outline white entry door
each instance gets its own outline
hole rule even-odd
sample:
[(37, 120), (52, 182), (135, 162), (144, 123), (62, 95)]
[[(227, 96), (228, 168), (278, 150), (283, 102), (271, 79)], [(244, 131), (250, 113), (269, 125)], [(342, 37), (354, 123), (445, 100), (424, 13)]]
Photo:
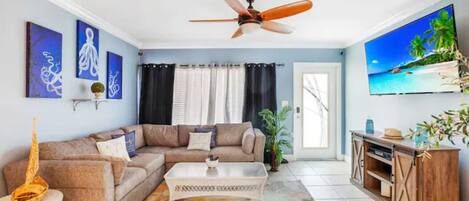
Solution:
[(333, 159), (337, 159), (340, 145), (340, 131), (339, 122), (340, 113), (338, 109), (340, 105), (338, 101), (340, 96), (340, 77), (341, 63), (294, 63), (294, 156), (298, 159), (318, 159), (322, 160)]

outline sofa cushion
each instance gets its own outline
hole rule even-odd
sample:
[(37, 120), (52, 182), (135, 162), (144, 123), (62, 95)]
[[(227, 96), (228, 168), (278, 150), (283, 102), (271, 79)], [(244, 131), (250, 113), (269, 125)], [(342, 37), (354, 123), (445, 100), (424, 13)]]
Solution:
[(94, 138), (97, 141), (106, 141), (112, 139), (112, 135), (122, 135), (126, 133), (121, 129), (118, 129), (114, 130), (101, 132), (90, 134), (90, 137)]
[(177, 147), (178, 145), (178, 131), (177, 126), (163, 125), (156, 125), (144, 124), (143, 127), (143, 132), (146, 144), (151, 146), (153, 145), (158, 146), (162, 146)]
[(218, 124), (216, 125), (217, 133), (217, 146), (240, 146), (242, 143), (243, 134), (247, 129), (252, 128), (252, 126), (251, 122), (244, 122), (246, 123), (232, 124)]
[(147, 153), (160, 154), (164, 154), (171, 149), (170, 147), (158, 146), (146, 146), (137, 150), (137, 152), (138, 154), (143, 153)]
[(195, 131), (197, 133), (203, 133), (210, 132), (211, 133), (211, 137), (210, 148), (212, 148), (216, 147), (216, 136), (217, 134), (215, 126), (214, 128), (196, 128)]
[(165, 157), (165, 161), (168, 162), (204, 162), (207, 157), (208, 159), (209, 151), (195, 150), (187, 150), (187, 147), (177, 147), (179, 148), (174, 148), (166, 152)]
[(135, 141), (136, 149), (137, 149), (141, 148), (145, 146), (145, 142), (143, 133), (143, 129), (142, 125), (135, 125), (133, 126), (123, 127), (122, 130), (127, 133), (134, 131), (135, 131)]
[(211, 131), (207, 133), (190, 133), (190, 137), (189, 144), (187, 147), (188, 150), (201, 150), (210, 151), (210, 147), (212, 135)]
[(88, 138), (82, 138), (68, 141), (56, 142), (45, 142), (39, 144), (39, 151), (40, 149), (39, 155), (41, 160), (60, 160), (67, 156), (71, 155), (92, 154), (100, 154), (96, 146), (96, 141), (92, 138), (86, 137)]
[(126, 137), (122, 136), (118, 138), (106, 141), (97, 142), (96, 144), (100, 154), (111, 156), (124, 158), (128, 161), (130, 161), (130, 159), (126, 146), (125, 138)]
[(210, 152), (210, 155), (218, 156), (220, 161), (223, 162), (250, 162), (254, 161), (254, 154), (247, 154), (243, 151), (241, 146), (221, 146), (213, 148)]
[(147, 175), (151, 174), (159, 168), (164, 165), (164, 155), (160, 154), (142, 153), (136, 156), (128, 163), (128, 167), (137, 167), (142, 168), (146, 170)]
[(253, 153), (254, 146), (255, 142), (255, 138), (254, 129), (248, 129), (244, 132), (242, 140), (242, 150), (247, 154)]
[(197, 128), (200, 126), (192, 125), (178, 125), (178, 140), (179, 146), (187, 146), (189, 142), (189, 133), (191, 132), (195, 132), (195, 128)]
[(80, 160), (101, 161), (106, 161), (111, 163), (113, 173), (114, 181), (114, 185), (118, 185), (122, 182), (125, 171), (127, 167), (127, 162), (128, 161), (122, 158), (103, 155), (97, 154), (90, 154), (88, 155), (75, 155), (67, 156), (63, 159), (66, 160)]
[(131, 158), (137, 155), (136, 151), (135, 138), (135, 131), (132, 131), (123, 135), (112, 135), (112, 139), (115, 139), (124, 136), (127, 150), (129, 157), (131, 157)]
[(146, 179), (147, 175), (145, 170), (141, 168), (133, 167), (128, 167), (125, 172), (124, 177), (120, 185), (116, 186), (115, 189), (115, 200), (121, 200), (123, 197)]

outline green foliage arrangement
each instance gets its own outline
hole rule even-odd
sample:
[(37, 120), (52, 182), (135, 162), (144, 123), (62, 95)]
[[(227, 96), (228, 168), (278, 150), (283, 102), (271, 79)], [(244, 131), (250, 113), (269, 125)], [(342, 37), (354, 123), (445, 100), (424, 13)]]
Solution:
[(271, 110), (267, 109), (262, 110), (259, 114), (262, 118), (264, 122), (264, 126), (266, 130), (266, 135), (267, 137), (266, 142), (266, 146), (271, 152), (271, 171), (278, 171), (278, 167), (279, 167), (283, 159), (283, 154), (284, 148), (291, 148), (292, 146), (290, 142), (286, 139), (290, 136), (290, 132), (285, 128), (284, 123), (292, 109), (290, 106), (287, 106), (282, 108), (279, 112), (272, 112)]
[(96, 82), (91, 85), (91, 89), (92, 93), (103, 93), (105, 91), (105, 87), (104, 84), (103, 84), (100, 82)]
[[(462, 104), (460, 109), (444, 111), (442, 114), (436, 115), (432, 115), (433, 120), (429, 122), (425, 121), (417, 124), (417, 130), (410, 129), (408, 136), (412, 139), (420, 138), (421, 136), (425, 136), (427, 138), (428, 144), (421, 144), (421, 146), (426, 147), (427, 150), (433, 147), (439, 147), (443, 141), (448, 141), (455, 145), (455, 138), (461, 138), (463, 143), (469, 148), (469, 105), (465, 104)], [(454, 50), (455, 59), (459, 62), (459, 66), (461, 70), (461, 76), (457, 78), (452, 78), (448, 84), (457, 85), (462, 87), (464, 94), (469, 95), (469, 58), (465, 56), (458, 50)], [(423, 160), (432, 158), (431, 156), (426, 150), (421, 156)]]

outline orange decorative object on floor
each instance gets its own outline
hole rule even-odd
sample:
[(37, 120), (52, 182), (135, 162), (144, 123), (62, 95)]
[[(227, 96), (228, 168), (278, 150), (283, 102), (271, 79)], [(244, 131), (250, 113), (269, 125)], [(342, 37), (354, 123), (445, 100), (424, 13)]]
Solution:
[(35, 176), (39, 168), (39, 149), (37, 140), (36, 119), (33, 119), (33, 131), (32, 142), (26, 174), (25, 183), (16, 189), (12, 194), (12, 201), (40, 201), (46, 194), (48, 190), (49, 186), (45, 180), (39, 176)]

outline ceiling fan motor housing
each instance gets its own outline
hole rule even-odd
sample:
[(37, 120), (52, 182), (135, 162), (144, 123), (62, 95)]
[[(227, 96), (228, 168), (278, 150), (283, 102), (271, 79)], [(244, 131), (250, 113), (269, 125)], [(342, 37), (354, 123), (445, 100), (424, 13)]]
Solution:
[(251, 13), (252, 16), (244, 15), (240, 15), (238, 19), (238, 24), (240, 25), (248, 23), (253, 23), (262, 24), (262, 19), (259, 14), (260, 12), (254, 9), (248, 9), (249, 13)]

